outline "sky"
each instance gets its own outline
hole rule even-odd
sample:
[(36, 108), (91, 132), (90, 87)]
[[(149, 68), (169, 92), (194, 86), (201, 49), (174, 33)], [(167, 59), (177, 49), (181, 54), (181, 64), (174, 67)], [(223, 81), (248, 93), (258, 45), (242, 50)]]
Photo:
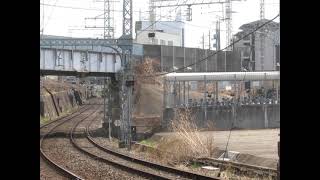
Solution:
[[(103, 34), (103, 29), (93, 29), (85, 28), (85, 26), (94, 26), (103, 27), (103, 20), (101, 19), (94, 20), (90, 19), (85, 20), (85, 18), (90, 18), (98, 16), (102, 18), (103, 10), (103, 0), (40, 0), (40, 31), (43, 29), (44, 34), (61, 36), (78, 37), (102, 38)], [(192, 10), (192, 21), (185, 21), (186, 6), (162, 8), (156, 10), (157, 15), (156, 19), (157, 21), (166, 20), (166, 21), (175, 19), (176, 14), (180, 9), (182, 14), (182, 19), (185, 23), (185, 47), (202, 47), (202, 37), (204, 33), (206, 48), (208, 48), (209, 35), (209, 29), (211, 32), (211, 38), (215, 29), (215, 24), (217, 16), (224, 17), (222, 10), (226, 9), (220, 4), (212, 4), (210, 5), (199, 5), (191, 6)], [(260, 0), (240, 0), (232, 2), (232, 9), (234, 12), (232, 15), (232, 25), (233, 29), (232, 34), (234, 34), (241, 30), (237, 29), (243, 24), (258, 20), (260, 17)], [(141, 20), (148, 20), (148, 14), (149, 8), (148, 4), (149, 0), (133, 0), (133, 22)], [(122, 0), (114, 0), (115, 38), (121, 36), (122, 32)], [(279, 14), (279, 0), (265, 0), (265, 19), (271, 19)], [(156, 5), (191, 3), (214, 2), (219, 0), (174, 0), (170, 2), (160, 2)], [(221, 32), (221, 46), (222, 48), (226, 46), (226, 31), (225, 22), (222, 21), (220, 26)], [(279, 17), (274, 22), (280, 22)]]

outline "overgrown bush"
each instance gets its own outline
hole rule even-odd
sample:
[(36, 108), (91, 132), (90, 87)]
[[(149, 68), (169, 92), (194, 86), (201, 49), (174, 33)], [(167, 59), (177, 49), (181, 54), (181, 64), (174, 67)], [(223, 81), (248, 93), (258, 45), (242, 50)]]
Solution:
[(163, 138), (159, 143), (157, 147), (160, 151), (166, 152), (170, 152), (170, 154), (166, 153), (162, 154), (162, 158), (166, 158), (170, 162), (174, 163), (177, 162), (182, 163), (186, 163), (190, 160), (194, 158), (201, 157), (209, 157), (212, 155), (214, 147), (214, 137), (207, 137), (204, 135), (202, 135), (194, 122), (190, 109), (186, 108), (184, 109), (180, 109), (175, 111), (175, 116), (171, 123), (171, 128), (174, 133), (174, 136), (170, 136), (170, 138)]

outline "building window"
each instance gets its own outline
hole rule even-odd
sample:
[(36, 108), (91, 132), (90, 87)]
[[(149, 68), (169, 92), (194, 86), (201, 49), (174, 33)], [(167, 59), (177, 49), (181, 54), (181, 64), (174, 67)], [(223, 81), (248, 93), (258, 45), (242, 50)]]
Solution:
[(154, 44), (158, 44), (158, 39), (155, 38), (154, 40)]
[(251, 37), (247, 36), (242, 39), (244, 40), (250, 40), (250, 38)]
[(160, 40), (160, 45), (166, 45), (165, 40)]
[(247, 41), (242, 44), (245, 46), (250, 46), (250, 42)]
[(171, 46), (173, 46), (173, 41), (168, 41), (168, 45)]

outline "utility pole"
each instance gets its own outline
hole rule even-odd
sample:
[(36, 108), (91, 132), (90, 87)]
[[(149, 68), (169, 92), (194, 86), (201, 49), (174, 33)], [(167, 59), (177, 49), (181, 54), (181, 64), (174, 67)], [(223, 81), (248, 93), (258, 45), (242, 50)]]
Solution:
[[(278, 142), (278, 156), (279, 158), (277, 166), (277, 180), (280, 180), (280, 139)], [(280, 137), (280, 134), (279, 135)]]
[(209, 32), (208, 39), (209, 37), (208, 41), (210, 42), (208, 44), (209, 46), (209, 50), (211, 50), (211, 43), (210, 39), (211, 41), (210, 33), (210, 29)]
[(204, 75), (204, 120), (202, 125), (204, 125), (207, 120), (207, 82), (206, 75)]
[(103, 82), (103, 98), (104, 102), (103, 100), (104, 108), (104, 112), (103, 110), (104, 113), (104, 117), (103, 115), (104, 119), (103, 117), (103, 122), (106, 122), (106, 79), (104, 76), (103, 80), (104, 84)]
[(220, 18), (218, 17), (216, 24), (216, 51), (219, 51), (220, 49)]
[(227, 72), (227, 51), (223, 51), (225, 52), (225, 72)]
[(111, 95), (112, 91), (112, 85), (110, 79), (108, 82), (108, 131), (109, 139), (110, 143), (112, 139), (111, 138), (111, 133), (112, 129), (111, 128), (112, 116), (112, 112), (113, 100)]
[(204, 43), (205, 45), (204, 38), (204, 34), (203, 32), (202, 41), (202, 49), (204, 49)]

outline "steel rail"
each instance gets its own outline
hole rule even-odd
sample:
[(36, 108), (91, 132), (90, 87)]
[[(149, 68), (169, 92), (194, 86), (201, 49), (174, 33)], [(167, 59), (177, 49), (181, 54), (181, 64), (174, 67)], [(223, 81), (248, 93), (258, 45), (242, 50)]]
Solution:
[[(95, 105), (91, 105), (83, 111), (79, 112), (77, 111), (71, 114), (80, 113), (71, 117), (66, 118), (64, 121), (60, 122), (49, 130), (48, 132), (44, 134), (40, 141), (40, 155), (49, 165), (55, 169), (61, 174), (68, 178), (81, 180), (84, 179), (77, 175), (65, 168), (55, 162), (50, 158), (45, 153), (43, 149), (43, 142), (46, 137), (56, 128), (69, 121), (70, 120), (75, 118), (79, 116), (84, 112), (90, 108), (94, 106)], [(66, 117), (63, 117), (42, 126), (41, 127), (41, 128), (45, 127), (52, 123), (57, 122)], [(92, 113), (90, 114), (85, 116), (85, 118), (86, 118), (92, 114)]]
[[(81, 107), (77, 110), (73, 112), (72, 113), (58, 118), (52, 121), (51, 121), (48, 123), (41, 125), (40, 128), (41, 129), (50, 125), (51, 124), (52, 124), (65, 118), (74, 114), (79, 113), (79, 111), (85, 108), (87, 106), (83, 106)], [(85, 109), (86, 110), (89, 108)]]
[[(128, 161), (143, 165), (147, 167), (151, 167), (151, 168), (175, 174), (181, 177), (190, 178), (198, 180), (201, 179), (201, 180), (206, 179), (215, 179), (220, 180), (222, 179), (218, 177), (214, 177), (203, 175), (198, 173), (190, 172), (182, 170), (172, 167), (167, 166), (152, 162), (129, 156), (125, 154), (102, 146), (95, 142), (90, 134), (89, 128), (95, 119), (93, 119), (86, 127), (86, 135), (88, 140), (95, 146), (103, 151), (108, 153), (119, 157)], [(155, 178), (159, 178), (161, 177), (157, 177)]]
[(117, 167), (121, 169), (123, 169), (129, 172), (130, 172), (146, 177), (156, 179), (172, 179), (163, 175), (155, 174), (154, 173), (143, 170), (128, 166), (118, 162), (110, 160), (94, 154), (86, 150), (77, 144), (74, 137), (73, 136), (76, 129), (79, 124), (83, 122), (86, 118), (84, 119), (83, 119), (74, 125), (74, 126), (70, 131), (70, 140), (75, 148), (92, 158), (101, 162), (107, 163)]

